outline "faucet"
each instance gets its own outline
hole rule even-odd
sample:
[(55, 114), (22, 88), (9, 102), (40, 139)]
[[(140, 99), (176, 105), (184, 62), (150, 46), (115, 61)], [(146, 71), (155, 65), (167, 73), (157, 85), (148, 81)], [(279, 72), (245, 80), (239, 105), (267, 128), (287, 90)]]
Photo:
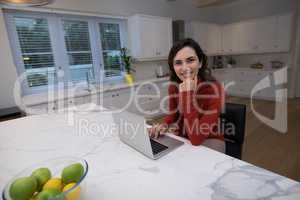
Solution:
[(87, 89), (88, 92), (91, 92), (90, 85), (89, 73), (87, 70), (86, 75), (86, 80), (88, 88)]

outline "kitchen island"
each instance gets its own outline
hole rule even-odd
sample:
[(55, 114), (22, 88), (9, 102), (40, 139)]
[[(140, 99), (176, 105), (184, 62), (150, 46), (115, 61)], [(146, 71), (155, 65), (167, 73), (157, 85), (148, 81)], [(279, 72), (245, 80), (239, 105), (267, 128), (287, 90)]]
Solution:
[(274, 200), (285, 199), (300, 199), (300, 183), (236, 159), (202, 146), (192, 146), (187, 140), (173, 136), (186, 143), (182, 146), (158, 160), (151, 160), (123, 143), (118, 138), (118, 130), (114, 124), (111, 112), (101, 107), (86, 106), (94, 110), (77, 112), (73, 111), (49, 114), (35, 115), (0, 123), (0, 190), (4, 188), (6, 182), (20, 170), (38, 162), (57, 157), (74, 156), (86, 159), (89, 165), (89, 170), (86, 180), (86, 189), (84, 199), (93, 200), (117, 200), (124, 199), (139, 200), (144, 199), (201, 200), (258, 199), (270, 199)]

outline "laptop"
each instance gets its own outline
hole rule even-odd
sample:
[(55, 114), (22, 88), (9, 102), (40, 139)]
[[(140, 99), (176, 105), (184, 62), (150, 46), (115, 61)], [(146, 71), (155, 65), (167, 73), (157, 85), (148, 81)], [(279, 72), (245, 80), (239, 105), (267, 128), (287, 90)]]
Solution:
[(184, 142), (175, 139), (166, 135), (160, 137), (156, 139), (150, 138), (148, 132), (147, 128), (152, 127), (146, 124), (146, 121), (144, 117), (127, 111), (121, 111), (123, 112), (113, 113), (113, 117), (114, 121), (118, 126), (119, 132), (119, 137), (121, 141), (128, 145), (132, 147), (146, 156), (152, 159), (157, 159), (163, 156), (184, 144)]

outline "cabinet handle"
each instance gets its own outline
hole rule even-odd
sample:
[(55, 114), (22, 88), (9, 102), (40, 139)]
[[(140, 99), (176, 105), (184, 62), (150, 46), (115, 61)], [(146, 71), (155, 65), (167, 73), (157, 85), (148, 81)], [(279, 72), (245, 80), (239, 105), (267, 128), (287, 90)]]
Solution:
[(118, 92), (116, 95), (117, 96), (119, 96)]
[(115, 94), (112, 94), (112, 97), (115, 97)]

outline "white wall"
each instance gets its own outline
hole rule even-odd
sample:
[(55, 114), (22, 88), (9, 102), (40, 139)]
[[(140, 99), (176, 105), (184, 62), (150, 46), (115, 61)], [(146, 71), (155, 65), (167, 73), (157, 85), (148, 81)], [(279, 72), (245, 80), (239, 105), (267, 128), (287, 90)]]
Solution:
[(300, 0), (240, 0), (235, 2), (221, 6), (217, 8), (218, 17), (216, 20), (220, 23), (230, 23), (235, 22), (242, 21), (255, 18), (260, 18), (273, 15), (296, 11), (300, 4)]
[(0, 11), (0, 71), (0, 109), (2, 108), (11, 107), (15, 106), (13, 95), (13, 91), (14, 83), (17, 77), (17, 74), (16, 69), (13, 62), (12, 55), (9, 43), (7, 32), (5, 27), (5, 23), (3, 14), (1, 10)]

